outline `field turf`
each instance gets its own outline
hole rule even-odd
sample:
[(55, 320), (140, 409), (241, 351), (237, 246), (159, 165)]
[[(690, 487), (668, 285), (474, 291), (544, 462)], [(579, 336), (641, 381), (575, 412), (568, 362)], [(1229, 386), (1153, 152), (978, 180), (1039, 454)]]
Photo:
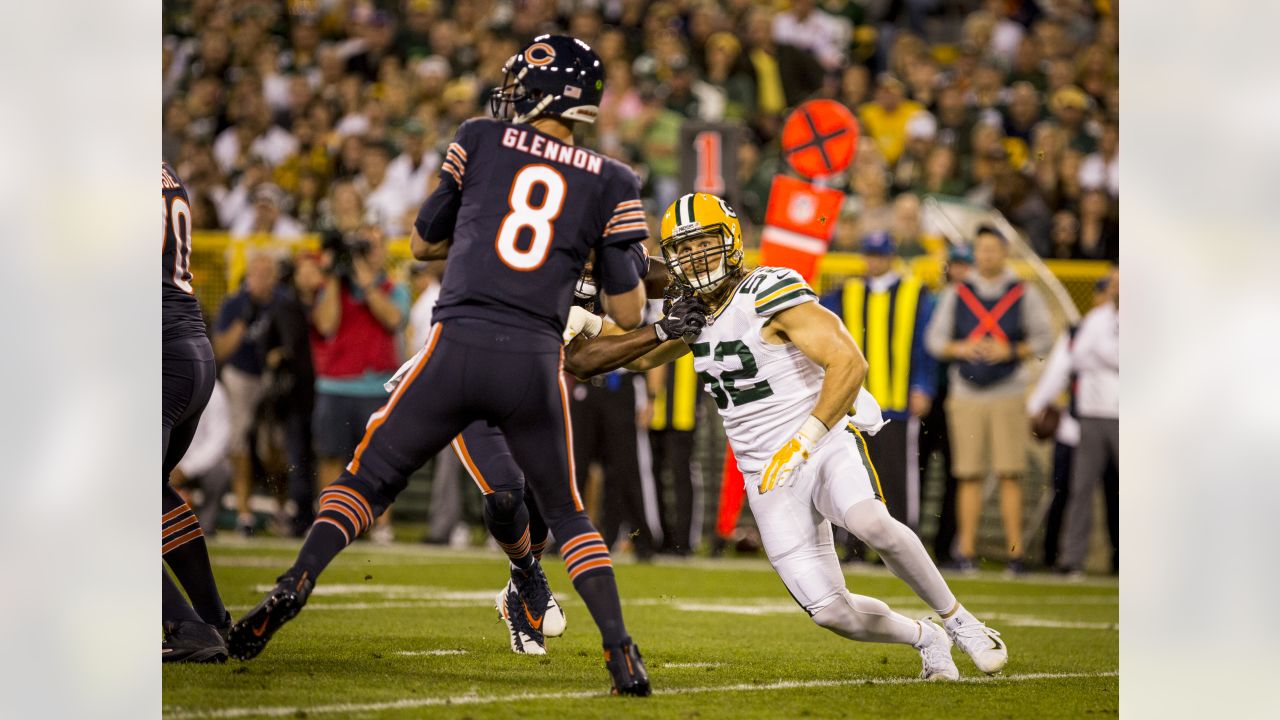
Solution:
[[(206, 666), (163, 667), (165, 718), (556, 718), (920, 718), (965, 717), (1000, 718), (1109, 716), (1118, 714), (1118, 587), (1109, 579), (1070, 584), (1045, 575), (1009, 581), (992, 572), (948, 580), (964, 604), (1003, 633), (1012, 657), (1002, 676), (984, 677), (957, 647), (952, 651), (963, 677), (960, 683), (927, 683), (914, 679), (920, 668), (919, 654), (910, 647), (853, 643), (815, 626), (792, 600), (765, 561), (753, 559), (670, 561), (644, 565), (615, 562), (626, 620), (646, 660), (656, 694), (647, 699), (609, 697), (598, 633), (554, 556), (545, 568), (569, 621), (565, 637), (549, 640), (547, 657), (514, 656), (492, 599), (506, 580), (505, 556), (483, 551), (456, 552), (406, 544), (378, 547), (362, 542), (345, 551), (325, 573), (304, 612), (280, 631), (257, 660)], [(212, 551), (222, 596), (237, 617), (257, 602), (295, 555), (296, 542), (257, 539), (249, 542), (215, 541)], [(846, 571), (851, 591), (876, 596), (912, 618), (930, 614), (902, 582), (880, 569)]]

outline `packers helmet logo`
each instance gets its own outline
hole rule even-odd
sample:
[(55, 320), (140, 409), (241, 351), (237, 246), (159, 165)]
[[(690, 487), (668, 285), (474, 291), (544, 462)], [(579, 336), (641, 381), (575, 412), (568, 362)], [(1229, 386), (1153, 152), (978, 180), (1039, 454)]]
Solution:
[(532, 45), (527, 48), (524, 53), (524, 59), (529, 65), (536, 66), (542, 66), (551, 63), (555, 58), (555, 51), (553, 47), (546, 43), (539, 42)]

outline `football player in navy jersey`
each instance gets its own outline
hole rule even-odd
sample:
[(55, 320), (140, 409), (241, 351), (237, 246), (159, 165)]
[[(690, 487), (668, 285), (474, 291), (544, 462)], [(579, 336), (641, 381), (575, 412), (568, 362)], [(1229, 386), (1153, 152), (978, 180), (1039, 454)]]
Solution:
[(162, 260), (162, 374), (163, 378), (162, 557), (191, 599), (189, 604), (163, 567), (163, 662), (224, 662), (228, 656), (225, 639), (232, 620), (223, 604), (216, 585), (201, 528), (192, 509), (169, 484), (169, 475), (189, 449), (202, 413), (212, 393), (216, 372), (214, 357), (201, 310), (194, 294), (190, 270), (192, 221), (191, 204), (186, 188), (168, 164), (162, 161), (162, 193), (164, 208)]
[[(569, 37), (542, 35), (506, 63), (504, 86), (494, 91), (493, 108), (500, 119), (474, 119), (463, 123), (446, 153), (437, 189), (422, 206), (410, 237), (413, 254), (423, 260), (447, 256), (450, 261), (425, 348), (383, 407), (371, 417), (365, 434), (341, 478), (321, 494), (319, 512), (294, 565), (278, 578), (278, 585), (232, 629), (229, 646), (232, 656), (246, 660), (259, 654), (275, 631), (302, 609), (320, 571), (396, 499), (410, 474), (471, 424), (479, 420), (500, 429), (563, 553), (568, 573), (600, 630), (615, 694), (649, 695), (650, 686), (641, 655), (625, 629), (609, 551), (587, 517), (575, 486), (566, 392), (561, 376), (562, 338), (574, 286), (589, 252), (596, 253), (604, 309), (625, 329), (639, 326), (645, 301), (635, 249), (647, 236), (637, 177), (623, 164), (574, 145), (573, 122), (594, 122), (603, 88), (603, 66), (587, 44)], [(543, 618), (522, 607), (531, 625), (541, 625)]]

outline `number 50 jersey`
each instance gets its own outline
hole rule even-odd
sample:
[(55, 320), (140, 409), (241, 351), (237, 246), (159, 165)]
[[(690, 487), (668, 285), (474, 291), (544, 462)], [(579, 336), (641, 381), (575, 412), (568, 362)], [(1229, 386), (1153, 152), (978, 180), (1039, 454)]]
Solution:
[[(773, 455), (796, 431), (817, 403), (825, 371), (792, 343), (772, 344), (765, 341), (760, 331), (773, 315), (797, 305), (816, 301), (816, 295), (798, 273), (788, 268), (758, 267), (738, 284), (726, 305), (690, 346), (699, 380), (715, 400), (740, 470), (745, 474), (760, 473)], [(868, 392), (861, 389), (857, 398), (858, 418), (846, 417), (839, 426), (849, 422), (874, 433), (883, 423), (878, 405)]]
[(586, 149), (562, 142), (527, 125), (489, 119), (473, 119), (461, 124), (454, 142), (449, 145), (440, 173), (441, 183), (424, 208), (443, 208), (434, 218), (419, 217), (417, 229), (427, 241), (437, 240), (427, 234), (451, 237), (448, 264), (434, 317), (441, 320), (467, 316), (542, 330), (558, 344), (572, 300), (573, 287), (591, 250), (607, 245), (632, 246), (642, 242), (648, 235), (636, 175), (625, 165)]

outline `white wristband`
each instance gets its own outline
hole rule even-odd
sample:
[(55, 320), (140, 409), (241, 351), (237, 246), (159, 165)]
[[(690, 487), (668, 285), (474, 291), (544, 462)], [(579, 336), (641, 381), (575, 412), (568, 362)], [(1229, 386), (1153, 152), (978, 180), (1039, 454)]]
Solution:
[(829, 432), (829, 428), (820, 420), (816, 416), (810, 415), (801, 426), (798, 433), (803, 436), (815, 444), (825, 436)]

